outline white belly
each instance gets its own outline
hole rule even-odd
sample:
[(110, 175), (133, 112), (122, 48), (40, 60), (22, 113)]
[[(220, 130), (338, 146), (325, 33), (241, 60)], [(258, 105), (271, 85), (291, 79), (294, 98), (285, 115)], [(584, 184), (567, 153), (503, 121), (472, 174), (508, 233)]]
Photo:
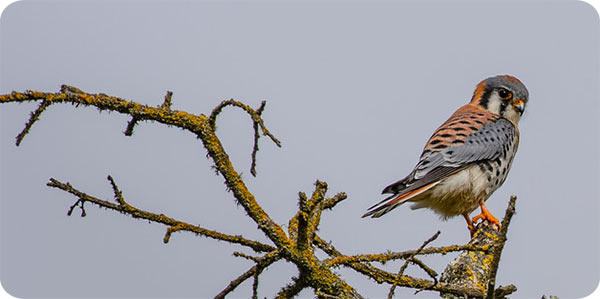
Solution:
[(447, 218), (465, 213), (469, 213), (478, 207), (479, 200), (487, 200), (492, 193), (498, 186), (494, 186), (487, 178), (487, 174), (477, 165), (473, 165), (459, 172), (440, 181), (437, 185), (418, 196), (412, 199), (416, 203), (410, 208), (415, 209), (428, 207), (432, 209), (442, 217)]

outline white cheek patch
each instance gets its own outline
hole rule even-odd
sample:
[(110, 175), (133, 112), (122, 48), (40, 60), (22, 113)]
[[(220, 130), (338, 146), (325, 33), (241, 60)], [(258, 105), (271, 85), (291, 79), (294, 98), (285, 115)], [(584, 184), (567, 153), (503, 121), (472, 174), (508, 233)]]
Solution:
[(501, 101), (496, 94), (495, 94), (491, 96), (488, 102), (488, 108), (487, 106), (488, 111), (489, 111), (495, 114), (500, 114), (500, 111)]

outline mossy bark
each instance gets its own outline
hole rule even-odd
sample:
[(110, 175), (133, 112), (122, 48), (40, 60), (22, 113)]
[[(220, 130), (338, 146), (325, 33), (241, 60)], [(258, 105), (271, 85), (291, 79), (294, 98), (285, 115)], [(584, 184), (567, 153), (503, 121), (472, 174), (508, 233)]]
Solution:
[[(441, 276), (440, 282), (449, 283), (475, 289), (481, 290), (482, 293), (486, 293), (487, 285), (489, 279), (492, 266), (493, 254), (492, 250), (488, 252), (478, 251), (463, 251), (457, 258), (448, 264)], [(477, 230), (469, 245), (478, 246), (493, 246), (500, 238), (500, 231), (492, 225), (486, 223), (480, 224)], [(441, 298), (465, 298), (449, 293), (441, 293)]]

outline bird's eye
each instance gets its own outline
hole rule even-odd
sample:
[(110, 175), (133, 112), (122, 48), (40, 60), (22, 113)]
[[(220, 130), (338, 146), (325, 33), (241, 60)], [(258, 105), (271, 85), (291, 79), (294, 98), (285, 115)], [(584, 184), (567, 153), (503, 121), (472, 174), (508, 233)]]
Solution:
[(512, 93), (506, 89), (504, 88), (500, 88), (498, 91), (498, 95), (503, 99), (508, 99), (512, 98)]

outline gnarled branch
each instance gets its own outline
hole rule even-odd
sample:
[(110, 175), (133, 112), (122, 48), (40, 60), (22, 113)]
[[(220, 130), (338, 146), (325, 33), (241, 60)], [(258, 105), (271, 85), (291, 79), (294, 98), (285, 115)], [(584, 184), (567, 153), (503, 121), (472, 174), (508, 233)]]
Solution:
[[(132, 206), (124, 200), (121, 193), (114, 183), (113, 179), (109, 175), (108, 179), (112, 184), (117, 203), (111, 202), (94, 197), (82, 192), (75, 188), (69, 183), (63, 183), (53, 178), (51, 178), (47, 184), (48, 186), (62, 190), (74, 195), (78, 198), (76, 203), (82, 203), (87, 202), (112, 210), (137, 218), (144, 219), (169, 226), (168, 237), (172, 231), (187, 231), (214, 239), (241, 245), (252, 249), (258, 252), (270, 252), (276, 249), (272, 246), (251, 240), (238, 235), (230, 235), (211, 230), (198, 226), (189, 224), (185, 222), (173, 219), (162, 214), (157, 214), (145, 211)], [(165, 236), (167, 244), (169, 238)]]
[[(506, 234), (514, 209), (514, 196), (510, 202), (501, 232), (489, 233), (490, 227), (484, 224), (478, 227), (474, 238), (469, 244), (438, 247), (427, 247), (439, 234), (439, 232), (415, 250), (348, 256), (341, 253), (330, 243), (325, 242), (317, 233), (323, 210), (333, 208), (348, 196), (342, 192), (330, 197), (326, 197), (328, 187), (325, 182), (316, 181), (314, 190), (310, 198), (300, 191), (298, 212), (289, 221), (287, 234), (263, 209), (234, 168), (216, 133), (216, 119), (224, 107), (231, 106), (240, 108), (250, 115), (254, 131), (254, 145), (252, 151), (251, 173), (256, 176), (256, 157), (260, 132), (271, 139), (278, 147), (282, 144), (266, 127), (262, 118), (265, 101), (256, 109), (233, 99), (221, 102), (208, 116), (201, 114), (197, 115), (182, 111), (172, 110), (172, 92), (168, 91), (162, 104), (156, 108), (100, 93), (94, 94), (87, 93), (75, 87), (63, 85), (58, 93), (30, 91), (0, 95), (0, 103), (40, 101), (40, 105), (31, 115), (23, 130), (17, 137), (17, 146), (50, 104), (63, 103), (95, 107), (100, 110), (114, 111), (131, 117), (124, 133), (130, 137), (138, 121), (153, 121), (189, 131), (201, 140), (217, 172), (222, 175), (227, 186), (247, 214), (272, 243), (271, 245), (248, 239), (238, 235), (230, 235), (183, 222), (164, 215), (144, 211), (128, 203), (112, 177), (107, 176), (114, 194), (114, 202), (100, 199), (87, 194), (66, 183), (50, 178), (48, 186), (73, 194), (78, 200), (68, 210), (69, 216), (77, 206), (81, 209), (81, 216), (85, 216), (84, 206), (86, 202), (131, 216), (163, 224), (168, 227), (162, 241), (167, 244), (173, 232), (188, 231), (214, 239), (241, 245), (265, 255), (258, 257), (234, 251), (235, 256), (251, 260), (255, 265), (230, 282), (216, 298), (220, 298), (230, 293), (246, 280), (253, 277), (252, 298), (258, 298), (259, 275), (272, 264), (280, 260), (285, 260), (296, 265), (299, 275), (292, 279), (292, 283), (282, 288), (277, 297), (292, 297), (309, 286), (318, 297), (363, 298), (332, 269), (341, 266), (348, 267), (379, 283), (390, 284), (390, 298), (396, 286), (435, 291), (456, 296), (499, 298), (516, 291), (513, 285), (495, 288), (495, 279), (501, 252), (506, 240)], [(437, 279), (438, 274), (416, 256), (431, 254), (444, 254), (457, 251), (462, 252), (461, 256), (478, 256), (490, 261), (486, 276), (487, 288), (471, 285), (458, 280), (453, 280), (451, 266)], [(404, 259), (399, 273), (390, 273), (372, 265), (372, 261), (384, 263)], [(403, 275), (410, 263), (424, 270), (431, 280)], [(315, 255), (315, 247), (320, 249), (330, 257), (322, 260)], [(477, 239), (489, 235), (493, 236), (488, 239)]]

